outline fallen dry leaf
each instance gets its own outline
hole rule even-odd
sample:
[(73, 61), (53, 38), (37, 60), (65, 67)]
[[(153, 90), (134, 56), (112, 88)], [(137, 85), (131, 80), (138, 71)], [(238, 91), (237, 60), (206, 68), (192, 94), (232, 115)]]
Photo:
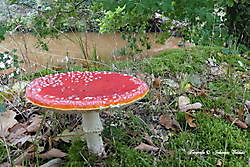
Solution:
[(245, 123), (239, 120), (235, 119), (231, 116), (229, 115), (225, 115), (225, 117), (226, 119), (234, 124), (239, 127), (243, 129), (247, 129), (248, 127), (249, 126)]
[(225, 113), (224, 110), (217, 108), (213, 109), (211, 109), (210, 112), (216, 117), (224, 117)]
[(159, 123), (167, 129), (171, 129), (176, 131), (180, 131), (181, 129), (180, 124), (174, 119), (170, 116), (168, 115), (161, 115), (159, 119)]
[(35, 115), (35, 116), (31, 118), (31, 124), (27, 126), (26, 130), (28, 131), (26, 132), (35, 132), (39, 129), (40, 125), (40, 124), (42, 120), (41, 116), (37, 115)]
[(136, 150), (147, 151), (147, 152), (152, 151), (157, 151), (160, 149), (157, 147), (153, 146), (143, 143), (142, 143), (136, 147), (135, 148)]
[(81, 61), (80, 64), (81, 64), (83, 68), (89, 68), (90, 67), (90, 63), (86, 61)]
[(212, 113), (214, 115), (212, 116), (218, 117), (222, 117), (226, 119), (227, 120), (240, 128), (245, 129), (249, 128), (248, 127), (248, 125), (246, 121), (244, 122), (238, 119), (236, 119), (229, 115), (224, 113), (224, 110), (223, 110), (216, 108), (217, 109), (213, 109), (209, 111), (208, 112), (208, 113)]
[(8, 162), (3, 162), (5, 163), (1, 163), (0, 166), (1, 167), (12, 167), (12, 165)]
[(194, 94), (196, 97), (200, 97), (199, 96), (203, 97), (207, 97), (208, 96), (206, 92), (198, 92)]
[(240, 120), (236, 120), (235, 122), (235, 126), (236, 125), (241, 128), (243, 129), (247, 129), (248, 127), (248, 125)]
[(183, 106), (179, 108), (180, 110), (180, 112), (185, 112), (189, 110), (191, 110), (200, 109), (202, 106), (202, 104), (198, 102), (196, 103), (190, 104)]
[(183, 108), (184, 107), (189, 104), (190, 104), (190, 99), (188, 97), (184, 96), (180, 96), (178, 99), (178, 103), (179, 109)]
[(180, 126), (179, 122), (174, 119), (172, 121), (172, 128), (171, 129), (176, 131), (180, 131), (181, 130), (181, 126)]
[(250, 114), (247, 114), (245, 119), (245, 123), (248, 125), (250, 125)]
[(222, 164), (222, 159), (218, 159), (216, 165), (217, 166), (221, 166)]
[(16, 124), (18, 123), (16, 119), (15, 120), (16, 113), (14, 111), (10, 110), (9, 110), (6, 112), (0, 113), (0, 136), (2, 136), (3, 137), (8, 135), (8, 129), (12, 127)]
[(225, 117), (228, 121), (233, 122), (234, 122), (234, 118), (233, 117), (229, 115), (225, 115)]
[(243, 109), (237, 109), (236, 111), (239, 119), (242, 121), (243, 121), (245, 112), (247, 111)]
[(156, 78), (153, 82), (153, 87), (156, 88), (160, 88), (161, 84), (161, 82), (160, 78)]
[(54, 158), (56, 159), (53, 159), (42, 165), (39, 167), (56, 167), (60, 166), (60, 163), (61, 165), (64, 161), (65, 163), (65, 161), (59, 158)]
[(58, 71), (63, 70), (63, 67), (60, 65), (56, 66), (52, 66), (52, 68), (53, 70)]
[(174, 151), (172, 150), (166, 150), (166, 155), (167, 157), (171, 157), (174, 158)]
[(31, 141), (32, 138), (35, 138), (29, 135), (23, 135), (18, 138), (16, 138), (16, 139), (11, 141), (10, 143), (13, 145), (15, 145), (19, 143), (22, 145), (28, 141)]
[(144, 133), (143, 139), (149, 144), (152, 145), (154, 145), (152, 139), (149, 135), (148, 133)]
[(25, 160), (29, 160), (34, 158), (35, 156), (35, 152), (36, 150), (34, 145), (31, 145), (28, 149), (23, 152), (23, 154), (22, 154), (17, 158), (14, 160), (14, 164), (17, 165), (21, 165)]
[(191, 116), (193, 115), (187, 114), (185, 114), (185, 118), (187, 122), (190, 127), (197, 127), (197, 123), (196, 125), (193, 121), (197, 120)]
[(250, 100), (246, 100), (245, 103), (245, 104), (249, 110), (250, 108)]
[(16, 165), (20, 165), (26, 160), (27, 161), (35, 158), (35, 153), (34, 152), (30, 153), (26, 152), (20, 156), (16, 159), (14, 161), (15, 166)]
[(172, 126), (172, 120), (171, 116), (167, 115), (161, 115), (159, 119), (159, 123), (167, 129), (170, 129)]
[(20, 126), (23, 124), (19, 123), (17, 124), (11, 129), (10, 128), (10, 133), (7, 139), (8, 142), (14, 145), (15, 144), (17, 144), (20, 140), (22, 143), (26, 141), (22, 140), (25, 138), (25, 139), (29, 140), (26, 138), (27, 134), (25, 134), (26, 130), (23, 126)]
[(15, 145), (19, 143), (23, 144), (27, 141), (31, 139), (33, 137), (29, 134), (35, 132), (39, 129), (41, 121), (42, 121), (41, 117), (38, 115), (36, 115), (33, 117), (28, 121), (24, 123), (19, 123), (15, 124), (12, 128), (9, 128), (9, 135), (7, 139), (9, 143)]
[(52, 149), (44, 153), (39, 155), (39, 158), (46, 159), (57, 158), (61, 158), (66, 156), (68, 154), (66, 153), (65, 153), (58, 149), (52, 148)]

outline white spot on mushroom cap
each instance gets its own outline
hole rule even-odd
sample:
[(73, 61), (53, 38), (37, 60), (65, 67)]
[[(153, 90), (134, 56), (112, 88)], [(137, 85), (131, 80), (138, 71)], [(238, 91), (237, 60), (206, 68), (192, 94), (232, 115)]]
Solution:
[(87, 100), (85, 99), (90, 99), (90, 100), (95, 98), (93, 97), (85, 97), (82, 99)]

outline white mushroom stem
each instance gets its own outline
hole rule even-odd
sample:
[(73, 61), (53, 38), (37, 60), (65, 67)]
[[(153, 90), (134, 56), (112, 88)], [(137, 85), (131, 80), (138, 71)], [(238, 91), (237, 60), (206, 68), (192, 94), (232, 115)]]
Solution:
[(93, 111), (87, 111), (82, 114), (82, 123), (83, 129), (86, 134), (85, 135), (89, 152), (99, 155), (101, 155), (104, 151), (103, 141), (101, 135), (103, 128), (102, 124), (100, 120), (99, 112)]

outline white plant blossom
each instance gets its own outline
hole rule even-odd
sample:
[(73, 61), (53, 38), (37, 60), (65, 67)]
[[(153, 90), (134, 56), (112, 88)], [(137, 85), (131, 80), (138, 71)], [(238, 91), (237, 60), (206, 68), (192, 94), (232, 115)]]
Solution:
[(20, 69), (19, 68), (15, 71), (17, 75), (18, 74), (20, 73)]
[(3, 59), (5, 59), (9, 58), (9, 55), (5, 54), (4, 53)]
[(14, 73), (11, 73), (8, 77), (9, 79), (13, 77), (14, 77)]
[(14, 58), (12, 54), (13, 53), (0, 53), (0, 71), (3, 70), (9, 69), (10, 68), (14, 68), (15, 70), (16, 71), (10, 74), (7, 74), (8, 78), (13, 78), (15, 75), (20, 74), (21, 70), (18, 65), (15, 64), (15, 61), (17, 61), (18, 64), (20, 62), (17, 60), (14, 60)]
[(203, 22), (199, 25), (203, 28), (206, 24), (207, 22)]
[(194, 20), (199, 21), (200, 19), (200, 17), (198, 16), (194, 18), (196, 19)]
[(215, 16), (219, 16), (219, 17), (221, 21), (225, 21), (225, 18), (224, 18), (226, 14), (225, 9), (221, 7), (222, 8), (215, 8), (213, 12), (213, 13)]
[(0, 62), (0, 68), (5, 69), (6, 67), (4, 62)]
[(10, 60), (7, 60), (5, 64), (11, 65), (13, 61), (11, 60), (13, 59), (8, 59)]

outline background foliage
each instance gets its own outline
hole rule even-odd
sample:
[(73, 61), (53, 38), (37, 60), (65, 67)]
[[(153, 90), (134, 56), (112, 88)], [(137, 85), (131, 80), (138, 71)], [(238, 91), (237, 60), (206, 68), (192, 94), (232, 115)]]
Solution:
[(184, 37), (185, 40), (192, 42), (198, 45), (223, 46), (234, 52), (243, 52), (249, 49), (250, 38), (249, 37), (250, 27), (248, 19), (250, 12), (249, 7), (250, 3), (245, 0), (235, 1), (231, 0), (223, 1), (214, 1), (206, 0), (202, 1), (196, 0), (160, 0), (154, 1), (128, 0), (83, 0), (79, 1), (75, 0), (47, 0), (43, 1), (35, 0), (1, 0), (2, 6), (8, 10), (1, 10), (0, 15), (1, 19), (0, 34), (0, 39), (3, 40), (3, 35), (6, 31), (11, 32), (31, 32), (38, 37), (38, 42), (44, 49), (48, 49), (43, 39), (49, 36), (57, 37), (64, 32), (99, 32), (104, 33), (117, 32), (121, 32), (122, 38), (128, 41), (128, 48), (133, 52), (127, 52), (134, 54), (142, 51), (143, 47), (148, 49), (151, 48), (146, 32), (161, 32), (160, 42), (164, 42), (170, 35), (178, 35)]
[[(132, 0), (128, 2), (123, 0), (118, 1), (98, 0), (104, 4), (104, 8), (108, 10), (103, 20), (106, 22), (101, 22), (101, 29), (112, 31), (118, 31), (122, 30), (126, 27), (125, 31), (143, 32), (149, 29), (151, 21), (154, 17), (155, 13), (159, 13), (163, 16), (157, 21), (161, 21), (161, 28), (159, 28), (165, 32), (172, 30), (178, 30), (185, 39), (199, 45), (222, 46), (233, 48), (234, 50), (245, 51), (249, 48), (249, 34), (250, 26), (247, 20), (250, 14), (249, 7), (250, 2), (244, 1), (236, 1), (230, 0), (226, 1), (214, 1), (206, 0), (202, 1), (196, 0), (186, 1), (188, 0), (147, 1)], [(185, 23), (189, 26), (177, 26), (176, 19), (181, 23)], [(123, 7), (119, 14), (117, 13), (121, 8), (119, 7)], [(110, 13), (113, 12), (113, 15)]]

